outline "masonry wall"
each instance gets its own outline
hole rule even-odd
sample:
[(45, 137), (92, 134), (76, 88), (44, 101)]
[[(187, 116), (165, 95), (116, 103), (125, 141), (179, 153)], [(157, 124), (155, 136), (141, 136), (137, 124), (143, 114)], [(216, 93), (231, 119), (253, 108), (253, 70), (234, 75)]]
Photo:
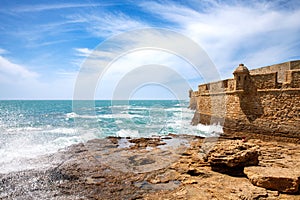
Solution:
[(290, 87), (295, 88), (300, 88), (300, 70), (292, 70), (294, 71), (290, 71), (291, 75), (291, 83)]
[[(258, 91), (255, 97), (246, 95), (240, 92), (223, 94), (216, 94), (212, 96), (207, 95), (198, 97), (198, 106), (192, 123), (196, 124), (200, 123), (205, 124), (224, 123), (224, 129), (228, 131), (242, 131), (252, 133), (252, 132), (257, 133), (289, 137), (300, 138), (300, 89), (292, 90), (288, 89), (286, 90), (264, 90)], [(211, 102), (220, 102), (216, 104)], [(227, 112), (222, 112), (223, 110)]]
[(280, 83), (284, 82), (285, 78), (285, 71), (290, 70), (290, 64), (291, 63), (288, 62), (284, 63), (268, 66), (256, 69), (250, 70), (250, 74), (253, 75), (260, 74), (273, 73), (277, 72), (278, 73), (278, 77), (277, 78)]
[(300, 61), (299, 60), (297, 61), (291, 61), (290, 64), (290, 70), (300, 69)]
[(230, 130), (252, 132), (267, 134), (300, 138), (300, 104), (299, 106), (300, 98), (300, 90), (265, 90), (257, 92), (257, 98), (253, 99), (247, 98), (248, 105), (243, 105), (243, 101), (240, 101), (240, 106), (242, 111), (240, 119), (236, 120), (232, 120), (235, 119), (229, 115), (227, 117), (227, 121), (225, 121), (224, 127)]
[(257, 89), (270, 89), (277, 88), (277, 72), (273, 72), (275, 73), (260, 74), (252, 75), (251, 78), (253, 81)]
[(197, 108), (197, 97), (196, 99), (195, 95), (191, 95), (190, 98), (189, 107), (187, 107), (193, 110), (196, 110)]

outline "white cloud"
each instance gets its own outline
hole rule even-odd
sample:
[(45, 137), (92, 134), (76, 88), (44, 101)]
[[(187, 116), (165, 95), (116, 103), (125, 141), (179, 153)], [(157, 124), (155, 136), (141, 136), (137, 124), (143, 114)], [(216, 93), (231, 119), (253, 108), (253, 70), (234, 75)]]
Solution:
[[(141, 7), (155, 15), (160, 17), (164, 21), (171, 22), (176, 26), (176, 30), (191, 38), (204, 48), (225, 78), (231, 77), (233, 69), (242, 61), (251, 68), (264, 65), (285, 61), (291, 57), (300, 54), (291, 50), (300, 38), (296, 35), (300, 30), (300, 20), (294, 20), (300, 18), (300, 10), (279, 10), (270, 3), (268, 4), (255, 2), (250, 6), (238, 3), (229, 5), (222, 4), (217, 1), (206, 2), (206, 7), (198, 10), (172, 2), (168, 2), (163, 4), (155, 2), (145, 2), (141, 3)], [(114, 89), (120, 80), (138, 67), (149, 64), (159, 64), (171, 68), (186, 79), (191, 79), (200, 78), (199, 74), (195, 74), (179, 56), (190, 54), (191, 58), (195, 57), (196, 51), (191, 46), (187, 45), (179, 39), (170, 35), (158, 37), (155, 33), (148, 34), (141, 31), (140, 34), (135, 34), (125, 38), (120, 37), (119, 43), (110, 45), (107, 49), (100, 48), (93, 50), (82, 48), (75, 49), (79, 56), (90, 57), (84, 64), (90, 66), (88, 73), (94, 73), (101, 68), (105, 68), (109, 59), (115, 59), (115, 56), (123, 52), (128, 52), (113, 62), (107, 70), (104, 77), (100, 77), (101, 83), (99, 89), (106, 94), (112, 93)], [(89, 30), (95, 35), (102, 37), (142, 27), (147, 23), (138, 21), (122, 14), (108, 14), (100, 17), (96, 15), (87, 15), (74, 18), (75, 20), (84, 21), (88, 24)], [(146, 76), (149, 77), (159, 77), (166, 82), (172, 82), (174, 77), (163, 74), (149, 72), (146, 74), (139, 72), (131, 75), (133, 79), (139, 80)], [(156, 43), (161, 45), (162, 49), (144, 49), (136, 50), (133, 48), (139, 44), (146, 46), (153, 47)], [(207, 72), (215, 70), (208, 67), (200, 69), (206, 73), (202, 78), (208, 78), (204, 81), (209, 81), (210, 77)], [(163, 50), (169, 48), (173, 49), (178, 56), (171, 55)], [(86, 87), (90, 86), (89, 80), (93, 77), (89, 75), (86, 80), (87, 84)], [(171, 40), (175, 41), (172, 43), (165, 42)], [(96, 75), (94, 79), (100, 79)], [(282, 25), (278, 26), (279, 21)], [(194, 6), (200, 8), (200, 5)]]
[[(61, 70), (55, 73), (54, 78), (49, 79), (52, 81), (45, 81), (46, 77), (31, 71), (30, 71), (23, 66), (15, 64), (4, 58), (0, 56), (0, 99), (72, 99), (77, 72)], [(7, 66), (4, 69), (3, 65)]]
[(86, 28), (88, 32), (89, 32), (93, 35), (99, 37), (106, 37), (117, 34), (127, 31), (139, 28), (148, 27), (147, 23), (132, 18), (120, 12), (116, 13), (108, 13), (102, 12), (101, 15), (97, 14), (89, 14), (73, 15), (69, 16), (70, 19), (79, 22), (86, 24)]
[(81, 56), (86, 57), (90, 55), (90, 54), (94, 51), (87, 48), (75, 48), (75, 52), (76, 51), (78, 56)]
[(9, 53), (8, 52), (8, 51), (2, 48), (0, 48), (0, 55), (5, 54)]
[[(129, 81), (141, 83), (144, 80), (152, 80), (159, 81), (160, 84), (175, 85), (179, 86), (184, 84), (184, 88), (179, 96), (182, 97), (187, 94), (189, 87), (195, 88), (195, 85), (185, 86), (196, 83), (189, 80), (204, 78), (207, 80), (215, 80), (218, 74), (210, 62), (204, 51), (200, 49), (198, 45), (184, 36), (169, 30), (161, 29), (140, 29), (133, 31), (124, 33), (111, 38), (101, 44), (94, 50), (86, 48), (80, 48), (74, 49), (82, 56), (88, 56), (87, 60), (83, 62), (81, 70), (79, 74), (78, 88), (81, 93), (79, 98), (92, 98), (94, 89), (91, 88), (96, 84), (100, 85), (99, 89), (101, 94), (106, 94), (105, 98), (109, 98), (112, 94), (119, 81), (131, 73)], [(162, 66), (160, 70), (151, 70), (144, 73), (142, 70), (136, 71), (135, 70), (146, 65), (157, 65)], [(177, 76), (171, 75), (169, 71), (178, 73)], [(125, 82), (125, 85), (129, 87), (132, 82)], [(88, 91), (92, 94), (88, 96)]]
[[(96, 97), (102, 99), (111, 99), (115, 93), (115, 98), (120, 99), (125, 99), (127, 92), (132, 92), (133, 86), (138, 83), (141, 85), (147, 82), (154, 82), (165, 86), (176, 85), (177, 87), (182, 89), (180, 94), (176, 94), (181, 98), (187, 97), (187, 91), (191, 86), (187, 87), (190, 78), (199, 77), (199, 75), (192, 68), (189, 63), (185, 62), (182, 58), (164, 51), (141, 49), (140, 50), (129, 52), (116, 59), (109, 63), (110, 64), (105, 70), (102, 76), (98, 77), (99, 68), (102, 68), (108, 64), (101, 59), (97, 59), (93, 56), (89, 58), (85, 61), (84, 66), (89, 66), (91, 70), (85, 75), (86, 79), (86, 87), (92, 87), (89, 81), (92, 79), (97, 79), (97, 83), (98, 85), (96, 93)], [(121, 84), (120, 90), (116, 92), (116, 87)], [(162, 97), (158, 94), (152, 98), (160, 98)], [(151, 66), (158, 66), (155, 68)], [(177, 76), (174, 76), (175, 72)]]
[(166, 20), (175, 24), (178, 30), (199, 43), (206, 51), (220, 70), (230, 76), (233, 68), (241, 62), (245, 62), (253, 67), (285, 61), (292, 57), (299, 56), (298, 50), (291, 51), (299, 41), (300, 25), (300, 9), (289, 10), (279, 9), (270, 3), (261, 3), (255, 2), (251, 4), (232, 3), (231, 5), (222, 3), (215, 1), (203, 10), (198, 11), (194, 8), (200, 8), (202, 2), (199, 2), (192, 8), (168, 1), (163, 4), (155, 2), (144, 2), (140, 4), (142, 8)]
[(50, 10), (64, 9), (69, 8), (78, 8), (89, 7), (106, 6), (110, 6), (115, 4), (108, 3), (104, 4), (105, 3), (97, 4), (89, 3), (85, 4), (71, 3), (62, 3), (60, 4), (45, 4), (26, 6), (20, 6), (13, 9), (12, 10), (12, 11), (17, 12), (38, 12)]
[(103, 51), (95, 49), (94, 50), (86, 48), (75, 48), (76, 53), (77, 51), (77, 56), (86, 57), (94, 58), (98, 59), (102, 58), (100, 59), (110, 59), (114, 57), (115, 53), (118, 53), (115, 50), (111, 51)]
[(24, 66), (16, 64), (10, 61), (4, 57), (2, 56), (0, 56), (0, 71), (3, 78), (4, 76), (6, 80), (12, 79), (10, 81), (14, 82), (15, 81), (19, 79), (28, 79), (37, 78), (38, 76), (39, 75), (35, 72), (29, 70)]

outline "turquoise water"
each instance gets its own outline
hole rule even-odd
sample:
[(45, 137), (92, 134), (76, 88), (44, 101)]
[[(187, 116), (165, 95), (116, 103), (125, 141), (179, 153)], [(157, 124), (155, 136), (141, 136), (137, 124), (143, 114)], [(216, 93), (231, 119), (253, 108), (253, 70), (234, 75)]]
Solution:
[(0, 101), (0, 170), (9, 163), (22, 158), (30, 158), (48, 153), (52, 153), (60, 149), (73, 144), (86, 141), (90, 139), (99, 138), (110, 136), (133, 137), (148, 137), (156, 135), (165, 135), (170, 133), (177, 134), (188, 134), (204, 136), (210, 136), (214, 132), (220, 132), (223, 127), (213, 126), (191, 126), (190, 123), (194, 112), (188, 109), (188, 101), (167, 100), (163, 101), (158, 100), (152, 101), (139, 100), (125, 101), (80, 101), (74, 102), (70, 101)]

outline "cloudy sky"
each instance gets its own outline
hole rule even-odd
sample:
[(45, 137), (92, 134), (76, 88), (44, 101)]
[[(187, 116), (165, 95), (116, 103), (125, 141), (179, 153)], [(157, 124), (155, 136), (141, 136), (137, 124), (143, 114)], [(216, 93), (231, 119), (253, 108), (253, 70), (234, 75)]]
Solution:
[[(137, 51), (132, 43), (143, 43), (147, 40), (147, 46), (156, 46), (167, 41), (171, 37), (161, 37), (159, 41), (157, 37), (146, 35), (139, 36), (133, 35), (124, 42), (120, 41), (122, 34), (146, 28), (161, 28), (175, 32), (193, 41), (203, 49), (217, 70), (219, 79), (230, 78), (234, 69), (239, 63), (243, 63), (252, 68), (293, 60), (300, 59), (300, 1), (296, 0), (286, 1), (278, 0), (242, 1), (232, 0), (228, 1), (204, 0), (170, 1), (166, 0), (148, 1), (119, 0), (114, 1), (102, 0), (45, 1), (41, 0), (22, 1), (10, 0), (0, 0), (0, 99), (72, 99), (79, 74), (86, 64), (94, 60), (93, 67), (103, 67), (103, 61), (118, 56), (102, 74), (95, 76), (98, 81), (93, 94), (96, 99), (108, 99), (115, 95), (114, 90), (127, 90), (120, 86), (122, 81), (127, 83), (131, 80), (138, 80), (130, 86), (132, 90), (130, 95), (136, 98), (170, 98), (177, 96), (171, 88), (177, 86), (183, 90), (187, 87), (196, 88), (199, 82), (212, 80), (204, 76), (200, 77), (189, 67), (190, 63), (179, 55), (180, 50), (189, 51), (189, 47), (173, 37), (174, 44), (178, 49), (173, 54), (162, 49), (141, 49)], [(112, 40), (124, 45), (118, 49), (105, 47), (105, 42)], [(209, 65), (205, 70), (214, 72)], [(93, 71), (88, 75), (93, 76)]]

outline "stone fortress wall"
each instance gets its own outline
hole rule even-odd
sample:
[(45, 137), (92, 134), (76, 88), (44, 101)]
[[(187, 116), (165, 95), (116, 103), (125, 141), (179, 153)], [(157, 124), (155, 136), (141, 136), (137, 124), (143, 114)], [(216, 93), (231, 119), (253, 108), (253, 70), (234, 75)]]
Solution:
[(300, 138), (300, 60), (268, 66), (257, 69), (249, 70), (241, 63), (234, 72), (234, 78), (206, 84), (199, 85), (197, 91), (190, 91), (190, 108), (197, 110), (191, 123), (195, 125), (199, 123), (205, 124), (222, 123), (225, 131), (235, 131), (252, 132), (280, 136)]

